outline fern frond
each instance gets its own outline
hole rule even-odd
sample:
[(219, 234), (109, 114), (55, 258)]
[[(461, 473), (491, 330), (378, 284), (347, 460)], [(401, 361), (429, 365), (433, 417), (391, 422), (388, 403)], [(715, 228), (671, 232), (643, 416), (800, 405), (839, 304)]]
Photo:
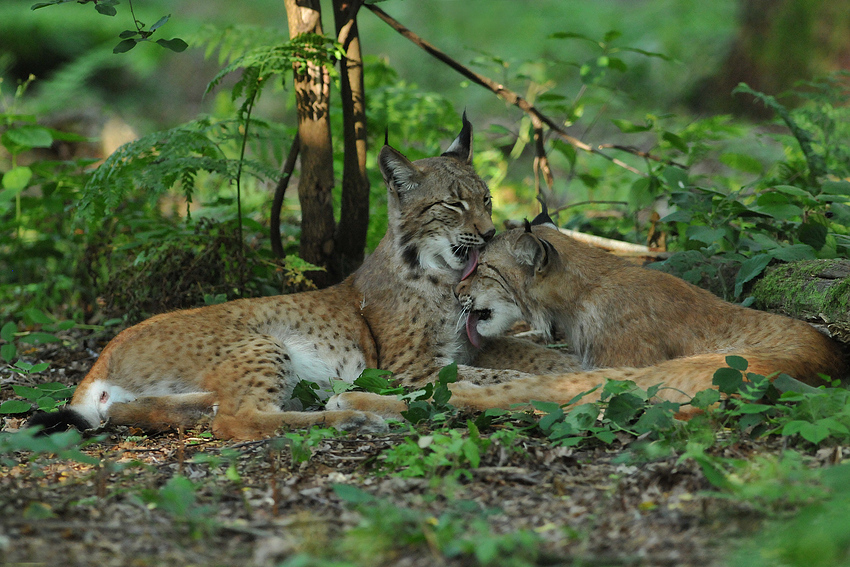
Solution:
[[(232, 138), (231, 128), (236, 129), (237, 122), (224, 123), (201, 119), (172, 129), (151, 134), (122, 146), (106, 159), (102, 165), (95, 170), (85, 188), (78, 209), (78, 215), (87, 220), (100, 219), (113, 211), (129, 198), (138, 189), (143, 189), (152, 203), (179, 182), (183, 183), (182, 190), (190, 202), (195, 186), (194, 179), (199, 170), (219, 175), (229, 182), (235, 179), (239, 170), (239, 160), (227, 158), (221, 148), (222, 138)], [(244, 172), (261, 179), (274, 179), (278, 173), (276, 169), (256, 161), (245, 160), (242, 167)]]
[(231, 25), (223, 28), (212, 24), (206, 24), (193, 34), (186, 38), (187, 42), (194, 47), (205, 47), (205, 58), (210, 58), (214, 52), (218, 49), (218, 64), (223, 65), (243, 56), (254, 49), (270, 45), (279, 45), (287, 42), (288, 37), (280, 32), (275, 28), (264, 26), (240, 25)]

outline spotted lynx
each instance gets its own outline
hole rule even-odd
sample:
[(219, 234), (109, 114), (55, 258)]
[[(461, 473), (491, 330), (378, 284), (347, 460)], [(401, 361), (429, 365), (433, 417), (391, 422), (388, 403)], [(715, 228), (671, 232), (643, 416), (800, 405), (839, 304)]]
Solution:
[(557, 328), (580, 357), (584, 372), (528, 378), (493, 387), (459, 386), (451, 402), (471, 408), (504, 407), (534, 399), (567, 403), (576, 395), (603, 383), (607, 379), (632, 380), (645, 389), (658, 383), (668, 387), (659, 392), (660, 397), (683, 403), (700, 390), (711, 388), (714, 371), (725, 366), (725, 356), (743, 356), (749, 363), (748, 371), (767, 376), (783, 372), (814, 386), (824, 383), (819, 374), (844, 379), (848, 369), (837, 344), (803, 321), (733, 305), (672, 275), (639, 267), (608, 253), (579, 242), (560, 233), (545, 215), (540, 215), (537, 226), (513, 230), (495, 237), (481, 254), (478, 267), (456, 287), (458, 297), (468, 314), (466, 327), (473, 344), (487, 336), (498, 336), (520, 318), (546, 332)]
[[(316, 424), (378, 432), (386, 427), (382, 418), (372, 413), (353, 410), (303, 412), (290, 398), (297, 381), (306, 379), (327, 387), (331, 378), (352, 382), (365, 367), (389, 369), (407, 385), (420, 385), (434, 378), (439, 368), (453, 360), (461, 363), (461, 374), (473, 382), (486, 383), (494, 372), (465, 366), (472, 363), (501, 369), (518, 368), (532, 373), (573, 368), (575, 361), (522, 341), (512, 341), (509, 349), (499, 340), (480, 352), (471, 346), (463, 332), (461, 309), (452, 295), (455, 284), (476, 264), (479, 249), (494, 235), (489, 189), (472, 168), (471, 126), (465, 118), (462, 131), (443, 155), (411, 162), (390, 146), (383, 146), (378, 162), (388, 188), (388, 231), (379, 245), (356, 272), (340, 284), (321, 291), (238, 301), (158, 315), (120, 333), (109, 343), (78, 388), (68, 408), (57, 413), (38, 414), (29, 421), (53, 429), (71, 424), (83, 429), (98, 427), (103, 421), (159, 429), (171, 425), (194, 423), (202, 414), (213, 414), (212, 431), (220, 438), (253, 439), (273, 434), (280, 426), (301, 427)], [(500, 370), (500, 378), (521, 376), (520, 372)]]

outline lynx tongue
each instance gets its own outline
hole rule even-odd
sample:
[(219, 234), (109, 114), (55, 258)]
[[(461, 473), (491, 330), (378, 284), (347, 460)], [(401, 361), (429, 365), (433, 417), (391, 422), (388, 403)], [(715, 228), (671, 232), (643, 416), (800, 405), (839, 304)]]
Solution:
[(479, 257), (479, 253), (477, 249), (471, 249), (468, 260), (463, 270), (462, 281), (468, 278), (474, 271), (477, 266), (478, 259)]
[(467, 335), (472, 345), (476, 348), (480, 348), (481, 342), (481, 336), (478, 331), (477, 328), (479, 317), (477, 313), (471, 311), (467, 317), (466, 328)]

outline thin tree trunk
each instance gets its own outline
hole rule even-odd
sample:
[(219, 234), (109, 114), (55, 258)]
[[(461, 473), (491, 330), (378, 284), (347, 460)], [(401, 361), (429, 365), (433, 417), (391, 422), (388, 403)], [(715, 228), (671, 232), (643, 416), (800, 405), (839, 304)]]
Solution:
[(354, 270), (362, 263), (369, 220), (369, 182), (366, 170), (366, 140), (367, 136), (362, 62), (360, 41), (356, 17), (363, 0), (333, 0), (336, 30), (338, 39), (345, 49), (346, 57), (340, 64), (340, 81), (343, 118), (344, 152), (341, 213), (333, 259), (336, 271), (343, 276)]
[[(333, 162), (329, 116), (330, 82), (329, 73), (325, 67), (311, 63), (295, 65), (294, 80), (298, 118), (298, 133), (301, 149), (301, 165), (298, 191), (302, 214), (302, 228), (299, 255), (308, 262), (326, 268), (327, 272), (308, 272), (308, 276), (321, 288), (340, 280), (330, 261), (334, 251), (334, 239), (335, 225), (332, 198), (332, 190), (334, 185)], [(322, 33), (320, 0), (285, 0), (290, 35), (291, 39), (303, 33)]]

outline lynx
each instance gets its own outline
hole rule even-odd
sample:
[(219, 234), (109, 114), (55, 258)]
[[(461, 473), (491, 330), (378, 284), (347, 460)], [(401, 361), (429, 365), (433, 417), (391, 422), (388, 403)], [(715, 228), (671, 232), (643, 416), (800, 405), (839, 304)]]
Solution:
[[(781, 371), (811, 385), (823, 384), (820, 374), (843, 379), (848, 369), (837, 344), (804, 322), (727, 303), (706, 291), (666, 273), (635, 266), (627, 261), (561, 234), (544, 213), (524, 229), (515, 229), (495, 237), (480, 254), (477, 266), (470, 268), (455, 290), (466, 315), (466, 329), (471, 345), (482, 345), (505, 332), (519, 319), (548, 334), (555, 330), (564, 335), (580, 361), (582, 371), (521, 377), (495, 385), (461, 381), (451, 386), (453, 405), (477, 411), (536, 400), (566, 403), (604, 383), (606, 379), (631, 380), (644, 389), (663, 383), (658, 396), (674, 402), (687, 402), (698, 391), (711, 388), (715, 370), (725, 366), (725, 356), (738, 355), (749, 361), (748, 371), (770, 377)], [(375, 395), (351, 392), (331, 398), (328, 407), (369, 410), (391, 418), (406, 408), (403, 402)], [(686, 419), (696, 412), (685, 406), (678, 416)], [(589, 401), (599, 394), (598, 390), (582, 400)]]
[(738, 355), (749, 361), (748, 372), (769, 376), (783, 372), (811, 385), (824, 384), (819, 374), (843, 379), (848, 369), (837, 344), (805, 322), (728, 303), (706, 291), (664, 272), (646, 269), (561, 234), (544, 214), (534, 220), (537, 226), (511, 230), (493, 239), (482, 253), (477, 268), (457, 286), (457, 296), (468, 314), (466, 326), (472, 344), (479, 344), (481, 337), (498, 336), (519, 318), (544, 331), (559, 330), (578, 355), (584, 371), (556, 376), (537, 376), (493, 387), (460, 386), (452, 402), (478, 409), (538, 399), (565, 403), (609, 379), (631, 380), (644, 389), (661, 383), (660, 397), (682, 403), (701, 390), (711, 388), (714, 371), (725, 366), (725, 356)]
[[(522, 341), (496, 342), (488, 349), (476, 351), (463, 333), (461, 309), (453, 297), (453, 288), (476, 264), (479, 250), (494, 234), (489, 189), (472, 168), (472, 125), (464, 118), (462, 131), (442, 156), (412, 162), (387, 144), (380, 151), (379, 163), (388, 191), (388, 231), (377, 248), (354, 274), (338, 285), (319, 291), (238, 301), (157, 315), (120, 333), (106, 347), (76, 391), (68, 407), (60, 412), (34, 415), (30, 422), (52, 430), (71, 424), (81, 429), (97, 428), (102, 423), (131, 424), (150, 429), (193, 424), (204, 414), (214, 414), (211, 431), (220, 438), (255, 439), (273, 434), (280, 426), (303, 427), (318, 424), (367, 431), (383, 431), (387, 425), (378, 414), (353, 410), (303, 412), (290, 398), (298, 380), (309, 380), (327, 388), (331, 378), (352, 382), (364, 368), (383, 368), (394, 372), (405, 384), (416, 386), (431, 380), (442, 366), (453, 360), (459, 362), (466, 379), (485, 384), (493, 373), (467, 364), (536, 372), (575, 369), (575, 361)], [(499, 371), (503, 379), (524, 375), (514, 370)]]

